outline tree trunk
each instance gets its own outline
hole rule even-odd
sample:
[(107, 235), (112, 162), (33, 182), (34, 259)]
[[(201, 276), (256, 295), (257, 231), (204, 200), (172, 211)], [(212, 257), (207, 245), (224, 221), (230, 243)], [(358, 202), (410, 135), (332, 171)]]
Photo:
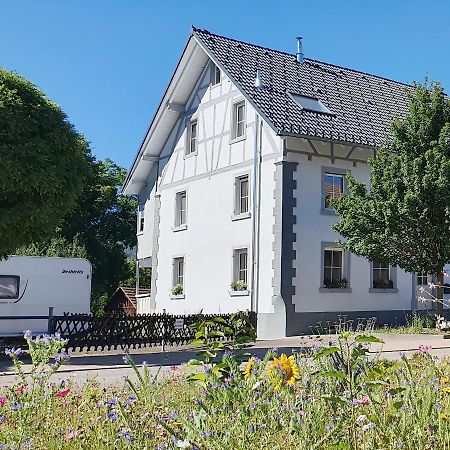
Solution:
[(436, 307), (436, 311), (437, 315), (442, 315), (443, 313), (444, 288), (443, 286), (444, 282), (444, 273), (442, 270), (437, 276), (437, 283), (438, 285), (436, 294), (437, 300)]

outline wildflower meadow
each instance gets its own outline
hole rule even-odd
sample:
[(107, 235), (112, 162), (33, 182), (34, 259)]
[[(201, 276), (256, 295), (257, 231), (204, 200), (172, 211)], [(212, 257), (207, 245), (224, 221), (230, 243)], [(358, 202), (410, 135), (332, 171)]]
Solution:
[(411, 358), (402, 357), (395, 361), (387, 361), (368, 354), (368, 344), (380, 342), (379, 338), (364, 334), (341, 333), (335, 344), (311, 347), (300, 353), (287, 355), (272, 348), (261, 360), (243, 348), (246, 332), (234, 338), (231, 343), (212, 342), (207, 322), (198, 325), (197, 340), (202, 346), (196, 359), (185, 368), (172, 367), (171, 376), (161, 377), (152, 374), (145, 363), (138, 367), (130, 356), (124, 354), (124, 359), (134, 370), (135, 376), (115, 388), (103, 389), (93, 380), (78, 388), (66, 382), (52, 383), (52, 376), (69, 356), (61, 352), (66, 342), (59, 336), (39, 336), (33, 339), (28, 331), (24, 334), (32, 361), (32, 371), (26, 375), (22, 370), (22, 351), (16, 348), (8, 349), (7, 353), (14, 363), (17, 376), (17, 382), (0, 389), (0, 449), (206, 449), (384, 449), (450, 449), (450, 366), (448, 361), (435, 359), (429, 346), (421, 346)]

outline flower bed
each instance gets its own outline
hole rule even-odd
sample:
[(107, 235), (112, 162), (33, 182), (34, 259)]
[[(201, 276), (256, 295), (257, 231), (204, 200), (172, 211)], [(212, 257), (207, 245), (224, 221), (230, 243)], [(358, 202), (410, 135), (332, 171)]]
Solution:
[[(0, 449), (30, 448), (41, 449), (178, 449), (345, 449), (444, 449), (450, 446), (450, 366), (448, 362), (434, 359), (430, 348), (422, 345), (412, 358), (401, 357), (397, 362), (367, 358), (367, 345), (380, 340), (376, 337), (343, 333), (335, 346), (315, 348), (306, 354), (286, 355), (270, 350), (262, 361), (235, 348), (212, 348), (218, 343), (208, 344), (201, 354), (203, 361), (191, 361), (198, 370), (188, 378), (182, 369), (174, 367), (172, 376), (158, 382), (146, 364), (138, 368), (130, 357), (124, 355), (124, 360), (133, 367), (137, 377), (137, 382), (127, 380), (117, 389), (103, 390), (93, 380), (78, 390), (66, 383), (52, 384), (51, 376), (68, 356), (57, 353), (65, 344), (58, 336), (43, 337), (33, 340), (28, 336), (34, 371), (30, 376), (22, 374), (19, 349), (9, 349), (8, 353), (15, 363), (18, 376), (16, 385), (4, 386), (0, 392)], [(213, 359), (218, 351), (220, 359)], [(56, 360), (49, 358), (56, 353)]]

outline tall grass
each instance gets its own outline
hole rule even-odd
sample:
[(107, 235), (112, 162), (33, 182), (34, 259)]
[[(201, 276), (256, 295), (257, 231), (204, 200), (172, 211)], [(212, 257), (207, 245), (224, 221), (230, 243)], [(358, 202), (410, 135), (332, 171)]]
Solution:
[(421, 346), (413, 357), (390, 362), (367, 357), (367, 347), (373, 342), (380, 342), (377, 337), (342, 333), (335, 345), (312, 349), (308, 354), (280, 355), (275, 350), (268, 352), (263, 360), (243, 354), (244, 350), (228, 350), (196, 367), (200, 376), (190, 381), (182, 369), (174, 368), (170, 377), (160, 381), (146, 364), (139, 368), (127, 354), (124, 359), (135, 371), (136, 377), (115, 388), (104, 390), (92, 380), (79, 389), (66, 384), (55, 385), (48, 377), (54, 363), (47, 356), (56, 349), (39, 342), (39, 350), (34, 356), (42, 361), (30, 376), (21, 372), (20, 357), (15, 350), (9, 352), (19, 369), (17, 383), (2, 388), (0, 395), (0, 448), (5, 449), (144, 449), (304, 449), (347, 449), (358, 450), (387, 449), (450, 449), (450, 366), (448, 362), (434, 359), (430, 348)]

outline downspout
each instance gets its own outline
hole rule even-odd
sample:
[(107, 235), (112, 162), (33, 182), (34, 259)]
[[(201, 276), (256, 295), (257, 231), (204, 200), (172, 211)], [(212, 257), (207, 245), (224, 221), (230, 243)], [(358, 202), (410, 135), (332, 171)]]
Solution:
[(262, 120), (256, 113), (255, 123), (254, 144), (253, 167), (253, 202), (252, 225), (252, 249), (251, 296), (251, 311), (257, 313), (258, 311), (259, 274), (259, 259), (260, 209), (261, 173), (261, 155), (262, 133)]
[[(137, 255), (138, 250), (137, 247), (138, 244), (136, 242), (136, 259), (135, 276), (136, 280), (135, 289), (135, 296), (139, 295), (140, 291), (140, 283), (139, 274), (140, 276), (139, 269), (139, 261)], [(137, 230), (139, 230), (141, 217), (140, 216), (139, 195), (137, 197), (138, 208), (137, 217)]]

